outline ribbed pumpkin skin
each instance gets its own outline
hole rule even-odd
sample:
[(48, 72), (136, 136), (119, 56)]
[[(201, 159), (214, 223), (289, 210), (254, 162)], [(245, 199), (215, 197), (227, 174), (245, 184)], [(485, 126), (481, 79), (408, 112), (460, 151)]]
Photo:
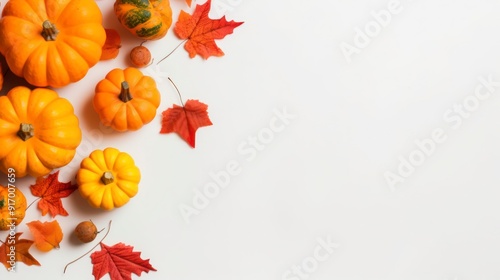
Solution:
[[(160, 104), (161, 96), (156, 84), (155, 80), (151, 77), (143, 75), (141, 71), (133, 67), (129, 67), (124, 69), (116, 68), (110, 71), (103, 80), (96, 85), (93, 103), (94, 109), (99, 115), (101, 121), (104, 125), (109, 126), (118, 131), (136, 131), (153, 120), (156, 116), (156, 111)], [(130, 88), (131, 100), (125, 102), (120, 99), (121, 91), (121, 83), (127, 82)]]
[[(83, 78), (91, 67), (99, 61), (106, 36), (102, 23), (102, 14), (94, 0), (9, 0), (4, 7), (0, 21), (0, 53), (4, 55), (11, 71), (18, 76), (22, 77), (29, 83), (37, 87), (61, 87), (77, 81)], [(43, 23), (47, 20), (54, 25), (58, 32), (53, 40), (49, 39), (43, 33)]]
[(135, 36), (145, 40), (156, 40), (164, 37), (166, 34), (172, 23), (172, 12), (169, 0), (116, 0), (114, 7), (115, 13), (120, 23)]
[[(82, 135), (79, 125), (79, 121), (70, 102), (66, 99), (59, 97), (55, 91), (45, 88), (39, 88), (32, 90), (26, 87), (19, 86), (12, 89), (4, 96), (0, 96), (0, 171), (7, 174), (10, 167), (14, 169), (18, 178), (28, 175), (35, 177), (47, 175), (54, 169), (64, 166), (72, 160), (81, 141)], [(33, 135), (24, 141), (19, 134), (21, 124), (29, 124), (33, 126)]]
[[(9, 187), (0, 185), (0, 230), (2, 231), (10, 229), (10, 224), (12, 221), (15, 225), (19, 225), (22, 221), (24, 219), (27, 206), (27, 202), (25, 197), (21, 190), (16, 187), (13, 195), (9, 196)], [(14, 210), (8, 208), (10, 207), (14, 207)]]
[[(91, 206), (108, 210), (125, 205), (133, 197), (138, 193), (139, 183), (141, 179), (141, 174), (132, 157), (126, 153), (114, 148), (109, 147), (102, 150), (95, 150), (86, 158), (82, 160), (80, 168), (77, 172), (76, 179), (80, 194), (88, 201)], [(103, 182), (102, 177), (104, 173), (108, 173), (112, 174), (113, 179), (108, 182)]]

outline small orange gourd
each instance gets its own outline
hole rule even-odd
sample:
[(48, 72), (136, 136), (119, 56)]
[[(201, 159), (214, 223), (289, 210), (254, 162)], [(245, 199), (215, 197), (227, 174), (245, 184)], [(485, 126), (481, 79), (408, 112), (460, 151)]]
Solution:
[(99, 82), (96, 86), (93, 101), (93, 105), (101, 120), (104, 125), (109, 126), (118, 131), (137, 130), (154, 119), (161, 100), (160, 93), (153, 78), (143, 75), (141, 71), (133, 67), (129, 67), (125, 69), (114, 69), (109, 72), (104, 79)]

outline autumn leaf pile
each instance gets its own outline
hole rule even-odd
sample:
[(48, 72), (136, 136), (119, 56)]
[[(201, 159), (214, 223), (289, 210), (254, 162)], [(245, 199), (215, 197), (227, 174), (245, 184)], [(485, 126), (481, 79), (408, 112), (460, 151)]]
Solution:
[[(4, 264), (6, 269), (12, 268), (12, 262), (14, 258), (17, 267), (20, 262), (29, 267), (43, 265), (31, 254), (32, 250), (47, 252), (60, 248), (61, 241), (71, 233), (64, 234), (56, 216), (70, 216), (65, 207), (65, 199), (78, 189), (78, 185), (71, 182), (59, 182), (59, 169), (46, 176), (36, 178), (36, 182), (28, 187), (34, 199), (28, 206), (25, 211), (34, 211), (35, 205), (42, 216), (50, 215), (50, 221), (23, 221), (29, 232), (17, 232), (13, 234), (7, 232), (7, 238), (0, 238), (0, 263)], [(183, 45), (190, 59), (199, 56), (205, 60), (211, 57), (219, 57), (225, 54), (217, 45), (216, 41), (224, 38), (244, 22), (227, 21), (224, 16), (218, 19), (209, 18), (212, 1), (208, 0), (204, 4), (196, 5), (191, 13), (181, 10), (178, 14), (177, 20), (171, 29)], [(111, 221), (106, 234), (89, 252), (92, 265), (92, 274), (96, 280), (108, 275), (112, 280), (119, 279), (131, 279), (132, 274), (139, 276), (144, 272), (156, 271), (147, 258), (143, 259), (140, 252), (134, 251), (134, 247), (121, 242), (111, 245), (107, 245), (102, 242), (110, 231)], [(174, 104), (162, 112), (159, 134), (175, 133), (191, 147), (195, 148), (196, 131), (200, 128), (212, 125), (207, 109), (208, 105), (198, 100), (188, 99), (184, 103), (178, 89), (169, 77), (179, 96), (180, 105)], [(118, 31), (111, 29), (106, 29), (106, 41), (102, 50), (101, 60), (114, 59), (119, 53), (122, 43)], [(28, 192), (27, 186), (17, 186), (22, 192)], [(15, 252), (13, 253), (9, 244), (15, 243)], [(186, 0), (186, 4), (191, 8), (192, 0)], [(61, 263), (61, 271), (67, 268)], [(165, 57), (156, 63), (162, 62)]]

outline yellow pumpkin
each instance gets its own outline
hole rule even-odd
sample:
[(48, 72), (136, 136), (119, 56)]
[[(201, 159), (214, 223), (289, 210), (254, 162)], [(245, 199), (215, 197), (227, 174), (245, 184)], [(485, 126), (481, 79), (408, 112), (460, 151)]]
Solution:
[(114, 6), (114, 11), (119, 21), (130, 33), (139, 38), (146, 40), (156, 40), (164, 37), (171, 25), (172, 21), (172, 12), (169, 0), (116, 0)]
[(64, 166), (72, 160), (81, 141), (82, 137), (78, 119), (70, 102), (63, 98), (59, 97), (55, 91), (45, 88), (39, 88), (32, 90), (26, 87), (19, 86), (12, 89), (4, 96), (0, 96), (0, 170), (7, 175), (9, 168), (15, 169), (17, 178), (29, 175), (36, 177), (47, 175), (54, 169)]
[(109, 126), (118, 131), (137, 130), (146, 124), (152, 121), (156, 115), (156, 111), (160, 104), (161, 96), (159, 91), (153, 78), (143, 75), (141, 71), (136, 68), (130, 67), (124, 69), (113, 69), (96, 85), (93, 103), (94, 108), (99, 115), (101, 121), (104, 125)]
[(0, 21), (0, 53), (4, 55), (11, 71), (18, 76), (23, 77), (29, 83), (38, 87), (61, 87), (81, 79), (85, 76), (89, 69), (100, 60), (101, 53), (106, 37), (105, 31), (102, 25), (102, 15), (99, 8), (94, 0), (9, 0), (4, 7)]
[(133, 197), (137, 194), (141, 175), (139, 168), (135, 164), (133, 158), (128, 154), (117, 149), (109, 147), (103, 150), (95, 150), (86, 158), (82, 160), (79, 170), (77, 172), (76, 179), (80, 194), (88, 201), (91, 206), (108, 210), (125, 205)]
[(23, 193), (17, 188), (9, 185), (8, 187), (0, 185), (0, 230), (9, 230), (13, 228), (12, 223), (17, 226), (21, 223), (25, 216), (27, 206), (27, 202), (25, 197)]

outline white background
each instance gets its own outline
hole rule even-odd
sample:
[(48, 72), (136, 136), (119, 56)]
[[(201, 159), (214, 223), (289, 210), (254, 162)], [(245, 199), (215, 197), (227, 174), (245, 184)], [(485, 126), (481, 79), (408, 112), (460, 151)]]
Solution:
[[(43, 254), (32, 247), (31, 252), (42, 263), (41, 267), (19, 265), (16, 274), (0, 269), (1, 279), (93, 279), (89, 256), (70, 266), (66, 274), (62, 273), (64, 265), (90, 249), (93, 244), (79, 245), (70, 234), (79, 221), (92, 219), (100, 229), (112, 220), (112, 228), (104, 243), (110, 245), (121, 242), (134, 246), (158, 271), (142, 275), (141, 279), (212, 280), (296, 280), (300, 279), (383, 280), (491, 280), (500, 278), (500, 109), (500, 86), (487, 98), (480, 100), (459, 126), (443, 117), (456, 104), (472, 99), (480, 77), (500, 82), (500, 4), (495, 1), (400, 0), (397, 10), (380, 30), (372, 29), (373, 35), (365, 45), (356, 44), (357, 30), (375, 23), (372, 13), (386, 10), (391, 0), (287, 1), (214, 0), (211, 16), (246, 22), (218, 44), (227, 55), (220, 58), (190, 59), (181, 47), (160, 65), (157, 81), (163, 96), (157, 118), (138, 132), (118, 133), (102, 127), (91, 105), (94, 85), (112, 68), (128, 66), (127, 57), (129, 49), (140, 43), (120, 27), (111, 9), (112, 0), (97, 1), (102, 9), (106, 27), (116, 28), (122, 34), (123, 46), (117, 59), (98, 63), (81, 82), (56, 90), (74, 105), (85, 135), (74, 162), (61, 169), (61, 180), (72, 180), (81, 159), (93, 150), (112, 146), (132, 154), (143, 175), (138, 195), (122, 208), (107, 212), (90, 208), (77, 192), (62, 201), (70, 216), (56, 218), (63, 227), (65, 236), (60, 249)], [(165, 79), (167, 75), (173, 79), (186, 99), (198, 99), (207, 104), (213, 126), (198, 129), (196, 149), (192, 149), (175, 134), (159, 135), (161, 112), (179, 101), (174, 89)], [(419, 149), (414, 141), (429, 138), (436, 129), (443, 132), (445, 138), (404, 181), (391, 188), (384, 177), (385, 172), (397, 173), (401, 161)], [(222, 172), (230, 162), (238, 164), (239, 175), (230, 176), (230, 183), (197, 214), (186, 219), (180, 212), (181, 207), (195, 207), (193, 200), (213, 179), (209, 174)], [(270, 122), (276, 117), (276, 110), (295, 116), (259, 150), (254, 148), (255, 158), (237, 148), (250, 148), (250, 137), (268, 136)], [(163, 40), (145, 43), (158, 61), (180, 42), (171, 31)], [(313, 260), (320, 239), (333, 241), (339, 246), (322, 261)], [(32, 202), (29, 187), (33, 178), (18, 179), (18, 186)], [(52, 220), (32, 207), (25, 220)], [(175, 21), (181, 8), (190, 11), (182, 0), (172, 0)], [(340, 48), (346, 44), (360, 48), (348, 58)], [(18, 228), (26, 239), (32, 237), (24, 224)], [(6, 89), (19, 82), (10, 75)], [(292, 269), (295, 265), (307, 273), (294, 275)]]

